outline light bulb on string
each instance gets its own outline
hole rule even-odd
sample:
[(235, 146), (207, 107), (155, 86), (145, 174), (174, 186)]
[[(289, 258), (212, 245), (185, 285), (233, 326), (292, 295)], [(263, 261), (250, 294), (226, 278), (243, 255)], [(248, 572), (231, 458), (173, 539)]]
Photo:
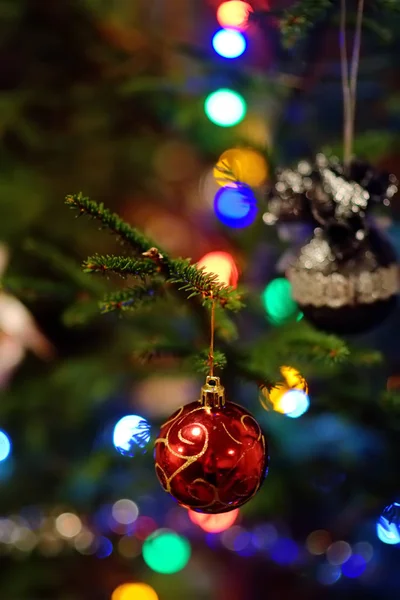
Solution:
[(222, 88), (212, 93), (206, 98), (204, 107), (207, 117), (215, 124), (222, 127), (230, 127), (235, 125), (242, 121), (246, 114), (247, 110), (246, 102), (242, 96), (234, 91), (226, 88)]
[(213, 36), (212, 45), (216, 53), (225, 58), (230, 59), (234, 59), (240, 57), (245, 52), (247, 44), (245, 37), (240, 32), (233, 29), (221, 29)]
[(250, 15), (253, 11), (252, 7), (246, 2), (239, 0), (228, 0), (220, 5), (217, 11), (217, 20), (222, 27), (227, 27), (242, 30), (246, 29), (248, 25), (248, 20)]
[(258, 211), (256, 198), (252, 189), (247, 186), (239, 184), (231, 184), (220, 189), (217, 193), (214, 200), (214, 210), (217, 217), (224, 225), (234, 228), (244, 228), (253, 224), (257, 216)]

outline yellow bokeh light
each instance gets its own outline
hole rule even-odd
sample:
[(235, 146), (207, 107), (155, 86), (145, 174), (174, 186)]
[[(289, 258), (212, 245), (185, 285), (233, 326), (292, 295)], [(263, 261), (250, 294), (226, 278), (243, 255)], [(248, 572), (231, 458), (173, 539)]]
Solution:
[(225, 252), (216, 251), (207, 254), (197, 263), (197, 267), (201, 269), (203, 268), (205, 273), (218, 275), (218, 282), (236, 288), (237, 286), (239, 274), (236, 264), (233, 258), (230, 254)]
[(242, 29), (247, 28), (249, 15), (253, 9), (249, 4), (240, 0), (230, 0), (222, 3), (219, 7), (217, 13), (217, 20), (222, 27)]
[[(286, 414), (287, 412), (284, 401), (283, 400), (286, 393), (291, 390), (299, 390), (308, 395), (308, 386), (307, 382), (301, 374), (295, 368), (288, 366), (282, 366), (280, 370), (283, 377), (283, 381), (278, 383), (272, 388), (264, 388), (262, 393), (266, 401), (270, 402), (274, 411)], [(262, 404), (265, 409), (269, 409), (267, 404), (262, 398), (261, 400)]]
[(150, 586), (146, 584), (142, 583), (127, 583), (121, 585), (115, 589), (111, 597), (111, 600), (158, 600), (158, 596), (154, 589)]
[(217, 183), (221, 186), (225, 186), (230, 183), (235, 182), (240, 182), (252, 187), (257, 187), (263, 184), (268, 176), (268, 165), (263, 155), (255, 150), (248, 148), (236, 148), (225, 151), (220, 157), (214, 169), (214, 177)]

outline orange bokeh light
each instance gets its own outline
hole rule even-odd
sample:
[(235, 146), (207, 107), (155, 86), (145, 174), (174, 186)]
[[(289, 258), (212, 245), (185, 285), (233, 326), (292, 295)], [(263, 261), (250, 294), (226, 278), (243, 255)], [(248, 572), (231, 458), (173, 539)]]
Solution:
[(204, 268), (204, 271), (209, 274), (214, 274), (218, 275), (218, 280), (219, 282), (236, 288), (238, 283), (239, 273), (235, 262), (232, 256), (228, 253), (220, 251), (214, 251), (216, 252), (211, 252), (203, 256), (197, 264), (198, 269)]
[(240, 0), (230, 0), (222, 3), (217, 10), (217, 20), (222, 27), (241, 29), (247, 28), (249, 15), (253, 10), (249, 4)]
[(227, 513), (217, 514), (208, 514), (198, 513), (192, 510), (188, 510), (189, 517), (192, 522), (199, 526), (205, 531), (209, 533), (218, 533), (226, 530), (234, 524), (239, 514), (239, 509), (235, 509)]

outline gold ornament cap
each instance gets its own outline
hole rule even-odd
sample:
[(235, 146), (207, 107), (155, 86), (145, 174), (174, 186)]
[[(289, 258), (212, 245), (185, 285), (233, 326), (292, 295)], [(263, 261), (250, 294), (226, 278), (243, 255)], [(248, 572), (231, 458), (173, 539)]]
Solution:
[(200, 401), (203, 407), (204, 406), (215, 408), (222, 408), (225, 404), (225, 388), (221, 385), (219, 377), (213, 376), (207, 376), (205, 385), (201, 388), (201, 397)]

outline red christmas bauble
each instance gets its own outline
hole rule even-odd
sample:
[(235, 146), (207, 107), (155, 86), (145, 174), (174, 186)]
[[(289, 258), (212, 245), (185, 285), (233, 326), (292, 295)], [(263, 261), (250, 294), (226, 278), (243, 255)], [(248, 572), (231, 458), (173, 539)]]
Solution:
[[(210, 403), (210, 396), (204, 395), (205, 385), (202, 400), (191, 403), (177, 410), (163, 426), (155, 443), (155, 466), (157, 475), (163, 488), (169, 493), (183, 506), (199, 512), (210, 513), (222, 513), (238, 508), (252, 498), (260, 487), (267, 473), (268, 457), (265, 439), (258, 423), (250, 413), (240, 406), (224, 400), (223, 396), (217, 396)], [(218, 378), (208, 378), (211, 383), (218, 382)]]

